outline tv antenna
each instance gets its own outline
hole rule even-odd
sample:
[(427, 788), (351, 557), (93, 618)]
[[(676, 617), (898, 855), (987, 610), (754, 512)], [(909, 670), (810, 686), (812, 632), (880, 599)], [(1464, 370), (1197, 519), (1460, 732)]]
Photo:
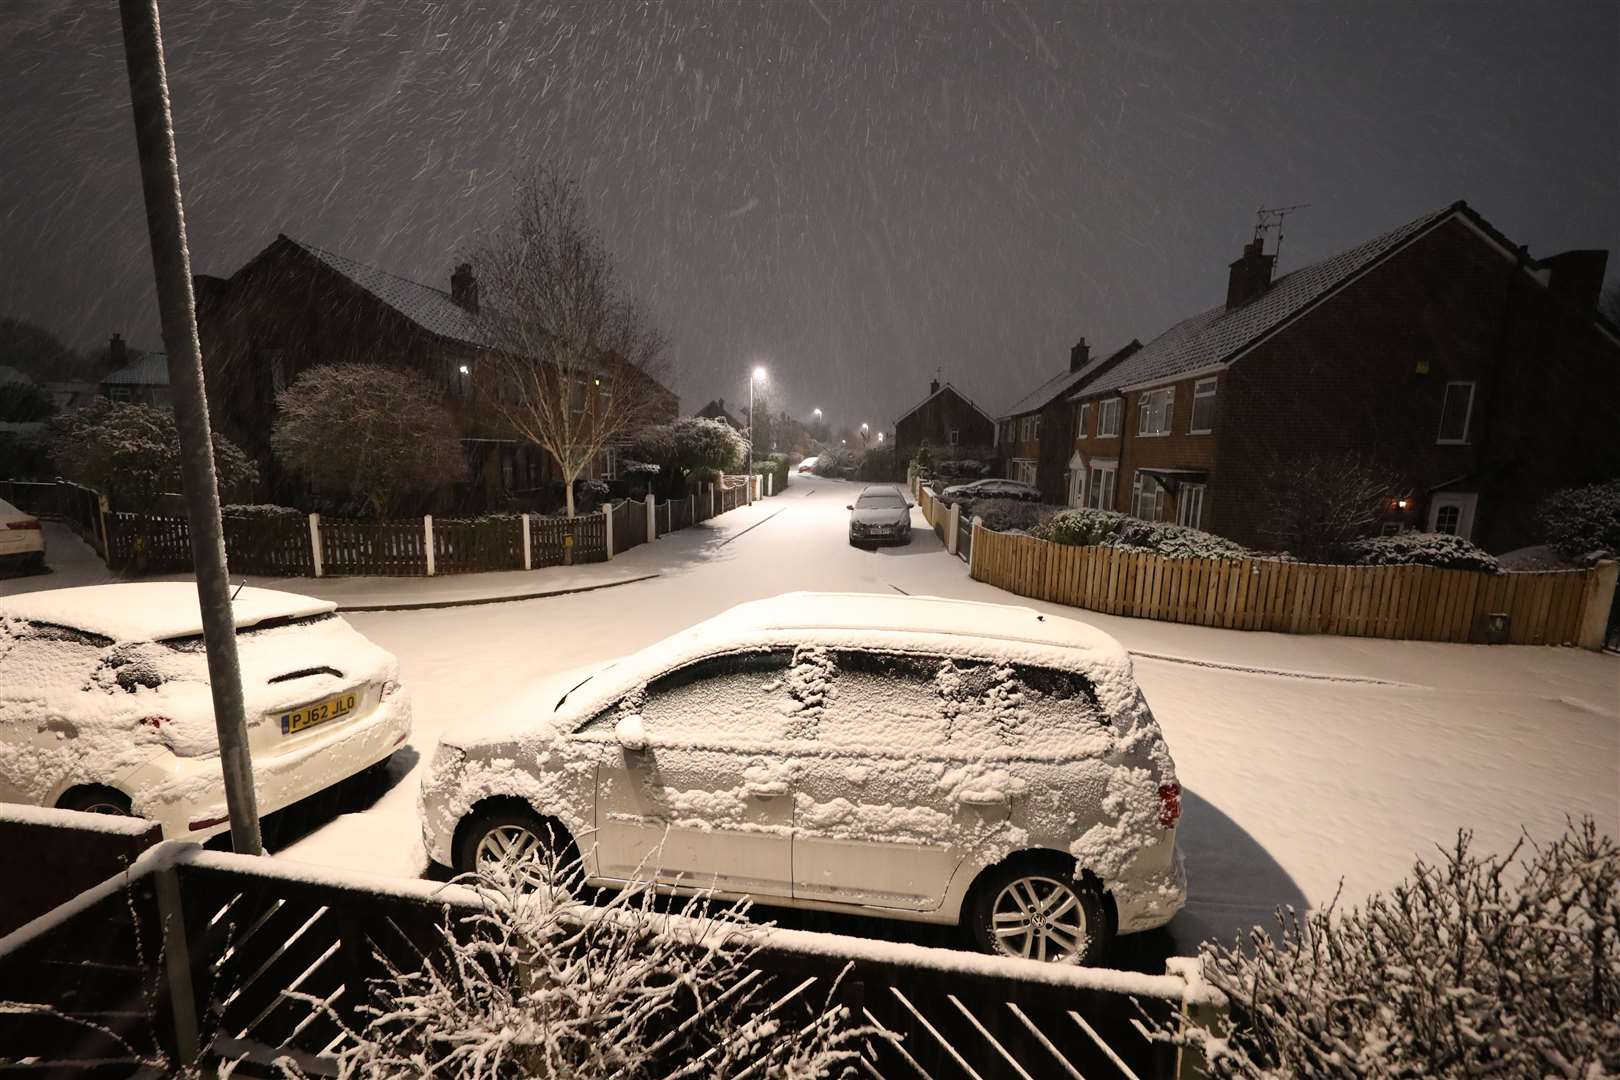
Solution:
[(1310, 207), (1311, 204), (1296, 204), (1288, 206), (1273, 208), (1257, 208), (1254, 240), (1262, 240), (1267, 230), (1275, 230), (1275, 241), (1273, 253), (1274, 265), (1279, 257), (1284, 233), (1285, 216), (1295, 211)]

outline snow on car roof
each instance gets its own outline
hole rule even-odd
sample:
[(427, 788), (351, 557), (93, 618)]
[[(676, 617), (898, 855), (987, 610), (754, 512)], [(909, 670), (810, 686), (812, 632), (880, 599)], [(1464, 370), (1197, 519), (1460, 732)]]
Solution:
[[(105, 637), (117, 642), (156, 641), (199, 635), (202, 631), (200, 603), (194, 582), (140, 582), (97, 585), (44, 591), (0, 600), (0, 616), (56, 625)], [(334, 612), (336, 603), (289, 592), (245, 587), (236, 592), (231, 606), (237, 628), (249, 627), (273, 619), (306, 617)]]
[(740, 605), (712, 619), (709, 624), (722, 633), (756, 630), (834, 630), (900, 632), (933, 635), (958, 635), (1021, 642), (1058, 648), (1081, 649), (1124, 658), (1125, 651), (1114, 638), (1087, 624), (1062, 617), (1044, 615), (1028, 607), (984, 603), (929, 596), (908, 596), (871, 593), (796, 592)]

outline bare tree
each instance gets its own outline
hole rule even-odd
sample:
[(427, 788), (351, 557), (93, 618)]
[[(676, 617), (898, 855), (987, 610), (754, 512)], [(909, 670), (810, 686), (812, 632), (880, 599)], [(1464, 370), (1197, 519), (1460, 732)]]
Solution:
[(319, 489), (364, 500), (380, 521), (402, 495), (427, 492), (465, 477), (465, 464), (452, 420), (434, 383), (410, 372), (373, 364), (320, 365), (305, 372), (278, 397), (278, 411), (272, 434), (272, 449), (281, 463), (304, 476)]
[(667, 367), (666, 343), (627, 291), (598, 232), (590, 225), (576, 184), (541, 169), (519, 184), (512, 215), (475, 256), (482, 296), (477, 306), (495, 370), (494, 406), (517, 433), (554, 458), (565, 484), (568, 515), (575, 514), (573, 483), (606, 451), (617, 447), (645, 426), (675, 417), (675, 399), (659, 382)]
[(1342, 545), (1373, 532), (1400, 482), (1392, 470), (1380, 462), (1355, 452), (1273, 454), (1264, 466), (1259, 491), (1258, 531), (1266, 543), (1311, 562), (1329, 561)]

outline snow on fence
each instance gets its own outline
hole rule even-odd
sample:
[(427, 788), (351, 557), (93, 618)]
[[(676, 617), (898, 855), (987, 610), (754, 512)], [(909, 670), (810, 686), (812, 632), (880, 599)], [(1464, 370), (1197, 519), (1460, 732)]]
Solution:
[[(144, 853), (132, 867), (0, 940), (0, 1001), (41, 1006), (40, 1011), (0, 1010), (0, 1042), (16, 1059), (49, 1062), (66, 1072), (95, 1063), (108, 1075), (127, 1075), (137, 1063), (130, 1048), (159, 1047), (171, 1062), (238, 1060), (262, 1069), (280, 1055), (295, 1058), (306, 1075), (328, 1075), (347, 1037), (332, 1015), (310, 1004), (312, 997), (352, 1025), (386, 967), (411, 972), (445, 948), (441, 927), (495, 900), (465, 887), (357, 874), (209, 851), (170, 841)], [(1175, 962), (1165, 976), (1082, 968), (812, 932), (763, 928), (736, 988), (753, 987), (752, 1011), (759, 1020), (800, 1027), (813, 1021), (830, 994), (860, 1022), (884, 1028), (898, 1039), (868, 1041), (864, 1076), (1163, 1078), (1190, 1075), (1201, 1060), (1145, 1038), (1135, 1023), (1143, 1015), (1167, 1023), (1220, 1004), (1184, 964)], [(689, 1001), (666, 1018), (672, 1036), (658, 1074), (699, 1067), (703, 1047), (679, 1037), (699, 1003)], [(686, 920), (671, 915), (669, 929), (680, 934)]]
[(1019, 595), (1119, 615), (1236, 629), (1451, 642), (1565, 645), (1599, 649), (1617, 577), (1616, 562), (1581, 571), (1487, 573), (1416, 566), (1346, 566), (1291, 563), (1268, 560), (1177, 559), (1105, 547), (1070, 546), (978, 528), (972, 538), (971, 577)]
[[(600, 511), (571, 518), (529, 515), (530, 537), (526, 561), (522, 514), (468, 519), (437, 518), (379, 522), (335, 519), (293, 512), (226, 516), (223, 521), (229, 568), (236, 573), (281, 577), (335, 575), (415, 576), (531, 568), (605, 561), (647, 540), (646, 502), (625, 500)], [(145, 573), (188, 571), (192, 566), (188, 522), (183, 516), (108, 511), (99, 493), (67, 482), (42, 483), (0, 480), (0, 496), (27, 512), (68, 522), (113, 568)], [(654, 503), (660, 535), (688, 527), (710, 517), (746, 502), (741, 483), (709, 494), (706, 490), (683, 499)], [(608, 549), (607, 513), (613, 514), (612, 551)]]

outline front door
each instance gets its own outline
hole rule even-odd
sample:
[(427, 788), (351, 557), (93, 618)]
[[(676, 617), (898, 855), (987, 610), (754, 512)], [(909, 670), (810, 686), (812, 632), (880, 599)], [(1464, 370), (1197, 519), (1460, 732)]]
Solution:
[[(746, 652), (706, 658), (665, 674), (587, 726), (581, 735), (606, 741), (598, 777), (596, 854), (598, 876), (609, 879), (644, 880), (751, 895), (787, 897), (791, 894), (792, 775), (782, 744), (787, 722), (779, 706), (789, 652)], [(612, 736), (618, 716), (639, 713), (647, 741), (645, 750), (624, 749)]]

